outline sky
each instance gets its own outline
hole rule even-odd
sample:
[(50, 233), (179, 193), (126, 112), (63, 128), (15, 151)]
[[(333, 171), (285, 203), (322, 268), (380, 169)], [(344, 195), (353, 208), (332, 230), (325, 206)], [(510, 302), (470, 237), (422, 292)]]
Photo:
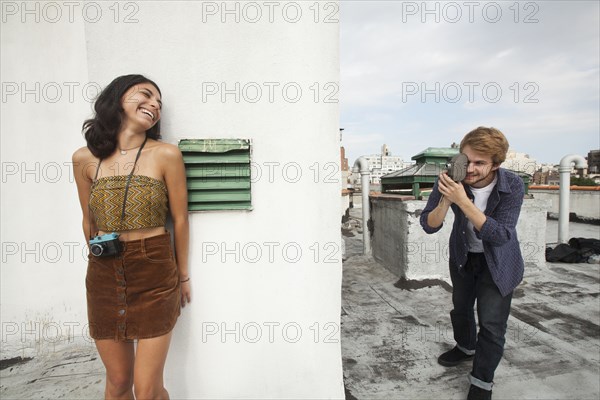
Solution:
[(340, 42), (341, 72), (340, 97), (342, 140), (350, 166), (361, 155), (378, 154), (385, 142), (393, 154), (409, 162), (412, 156), (429, 147), (448, 147), (477, 126), (492, 126), (502, 131), (508, 139), (512, 150), (527, 154), (539, 162), (557, 164), (566, 154), (579, 154), (586, 157), (590, 149), (600, 149), (600, 10), (598, 1), (503, 1), (491, 2), (469, 1), (340, 1)]

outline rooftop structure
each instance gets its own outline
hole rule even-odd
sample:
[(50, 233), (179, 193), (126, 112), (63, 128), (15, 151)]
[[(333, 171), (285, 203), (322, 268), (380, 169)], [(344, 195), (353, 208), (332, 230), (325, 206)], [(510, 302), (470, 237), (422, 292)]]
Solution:
[(459, 153), (458, 148), (441, 148), (429, 147), (411, 158), (417, 162), (415, 164), (401, 170), (384, 175), (381, 180), (382, 186), (382, 192), (390, 193), (411, 194), (417, 198), (421, 196), (424, 189), (432, 189), (436, 178), (445, 167), (448, 161), (455, 155)]

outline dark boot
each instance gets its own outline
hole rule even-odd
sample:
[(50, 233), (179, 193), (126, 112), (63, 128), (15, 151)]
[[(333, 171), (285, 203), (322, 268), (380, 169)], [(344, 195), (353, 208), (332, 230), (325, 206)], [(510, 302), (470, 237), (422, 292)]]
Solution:
[(492, 391), (489, 391), (478, 387), (474, 385), (471, 385), (470, 388), (468, 395), (467, 400), (491, 400), (492, 398)]
[(456, 366), (457, 365), (464, 361), (471, 360), (475, 355), (469, 355), (465, 353), (456, 347), (451, 350), (446, 352), (439, 356), (438, 361), (439, 364), (446, 367)]

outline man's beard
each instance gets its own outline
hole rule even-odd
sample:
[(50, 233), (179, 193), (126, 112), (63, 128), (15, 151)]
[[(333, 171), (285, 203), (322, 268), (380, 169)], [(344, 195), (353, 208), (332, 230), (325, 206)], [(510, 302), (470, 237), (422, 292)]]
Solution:
[[(480, 182), (483, 182), (490, 177), (491, 174), (495, 172), (494, 170), (490, 169), (490, 170), (487, 175), (486, 175), (482, 177), (481, 178), (479, 174), (475, 175), (472, 175), (473, 179), (476, 179), (473, 181), (469, 181), (469, 173), (465, 178), (464, 183), (468, 185), (474, 187), (478, 187), (474, 185), (476, 185)], [(483, 187), (487, 186), (487, 184), (491, 183), (491, 180), (485, 185), (479, 187)]]

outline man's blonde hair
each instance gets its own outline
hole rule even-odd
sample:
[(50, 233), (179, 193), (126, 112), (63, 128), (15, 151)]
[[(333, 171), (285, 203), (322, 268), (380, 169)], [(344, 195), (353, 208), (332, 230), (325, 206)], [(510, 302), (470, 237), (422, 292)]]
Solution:
[(462, 140), (460, 144), (460, 151), (463, 151), (464, 147), (468, 145), (472, 149), (477, 152), (489, 155), (491, 156), (493, 163), (499, 165), (505, 161), (509, 146), (507, 139), (501, 131), (492, 127), (478, 127), (467, 134)]

